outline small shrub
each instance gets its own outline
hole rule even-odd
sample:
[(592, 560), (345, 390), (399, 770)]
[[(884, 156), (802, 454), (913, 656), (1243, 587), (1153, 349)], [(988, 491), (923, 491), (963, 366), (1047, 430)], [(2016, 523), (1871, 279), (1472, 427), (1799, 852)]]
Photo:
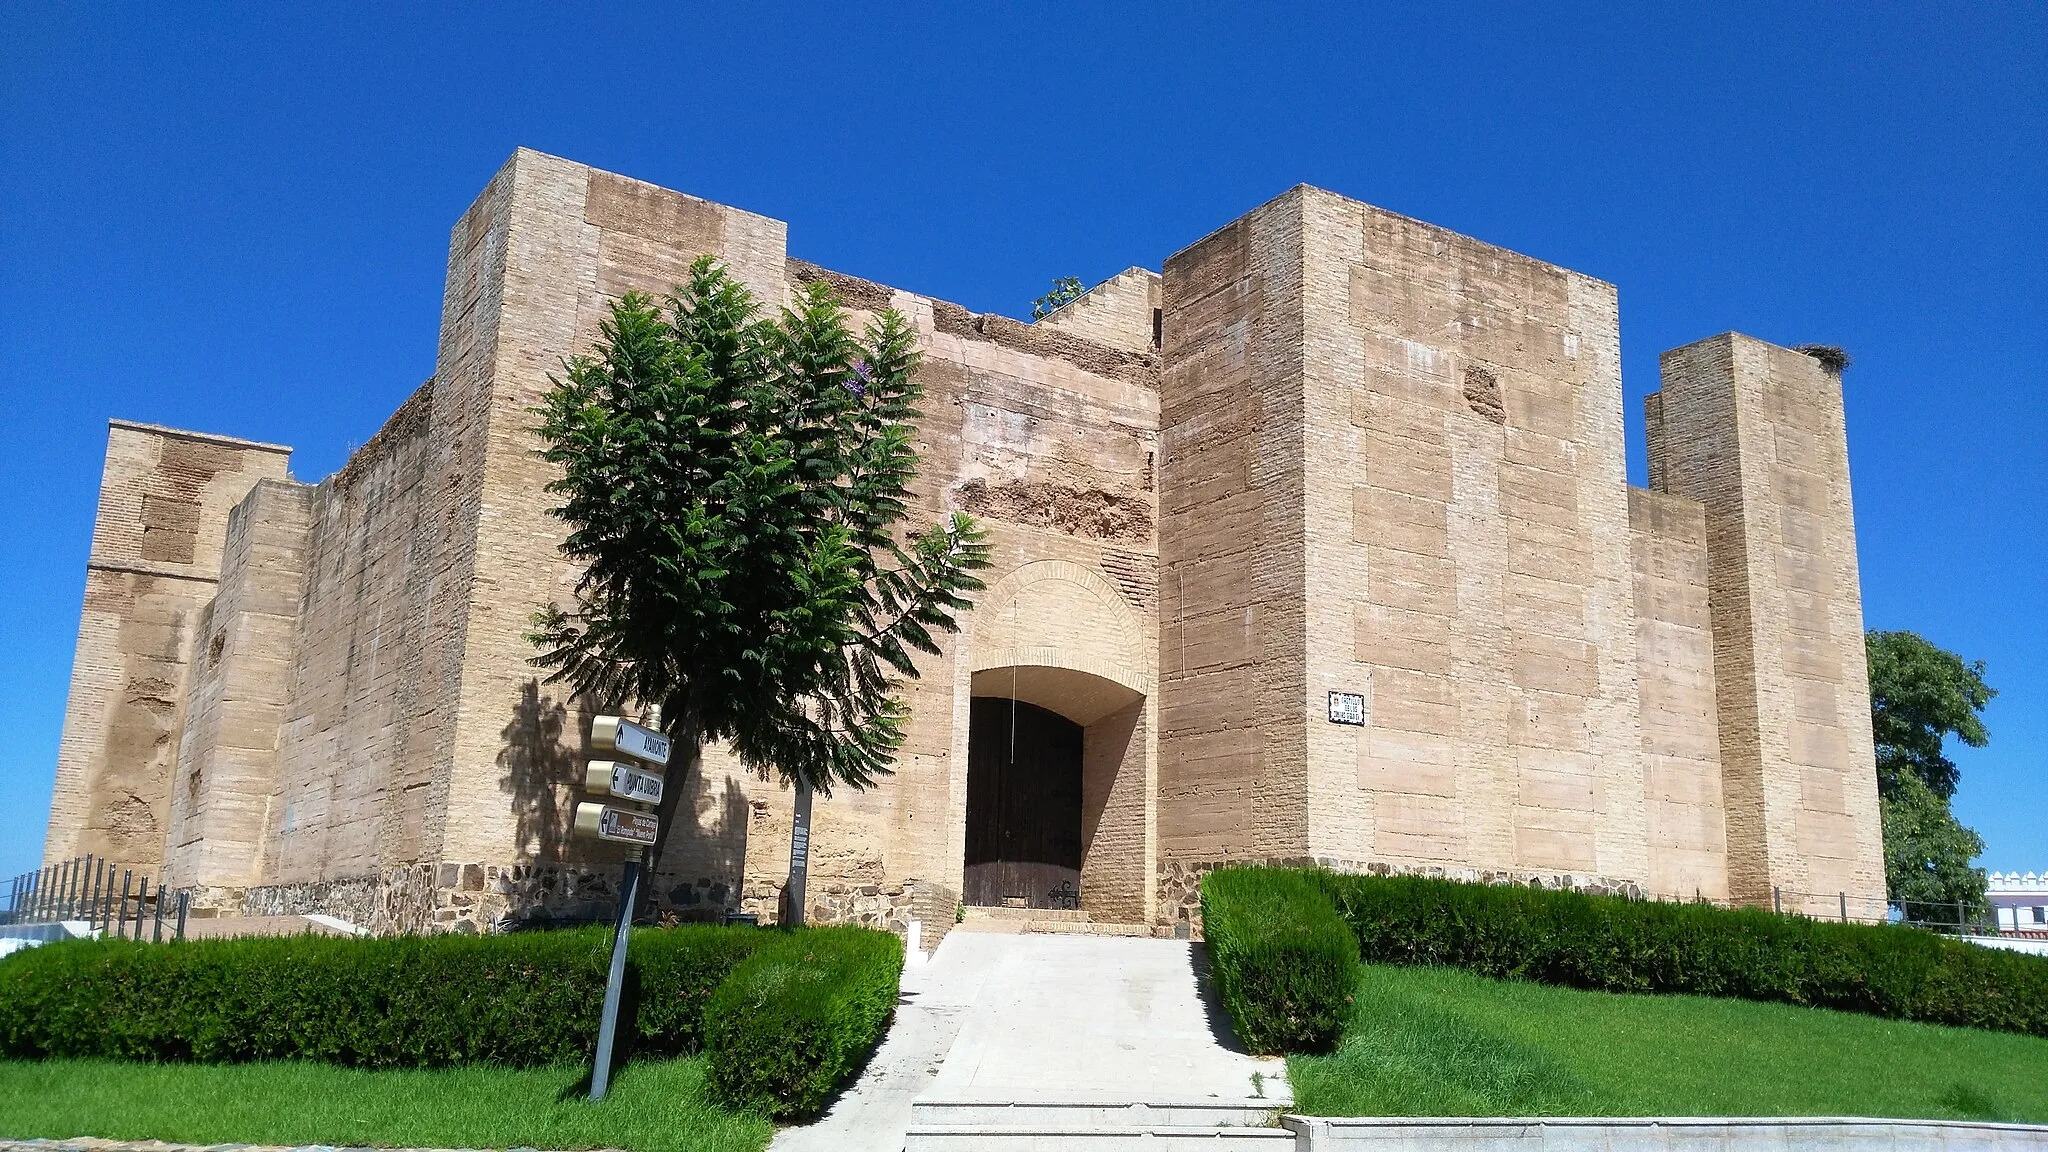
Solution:
[[(21, 952), (0, 964), (0, 1054), (17, 1058), (75, 1057), (219, 1063), (297, 1058), (378, 1069), (489, 1063), (519, 1067), (586, 1058), (593, 1051), (609, 956), (610, 930), (593, 928), (484, 937), (446, 936), (361, 939), (308, 936), (149, 944), (117, 940), (57, 942)], [(693, 1051), (702, 1044), (703, 1010), (713, 988), (767, 937), (753, 929), (693, 926), (635, 932), (629, 949), (629, 973), (637, 985), (636, 1047), (653, 1055)]]
[(1325, 1052), (1339, 1040), (1359, 972), (1359, 945), (1311, 874), (1297, 871), (1247, 867), (1221, 869), (1204, 876), (1201, 892), (1203, 921), (1211, 967), (1222, 999), (1240, 1039), (1254, 1053)]
[(1972, 945), (1906, 927), (1844, 924), (1754, 910), (1638, 901), (1573, 892), (1412, 877), (1343, 876), (1303, 872), (1326, 891), (1356, 937), (1362, 958), (1377, 963), (1450, 965), (1497, 977), (1613, 991), (1683, 993), (1820, 1006), (1878, 1016), (2048, 1036), (2048, 960)]
[(902, 941), (890, 933), (852, 927), (829, 927), (778, 935), (739, 965), (714, 993), (704, 1016), (709, 1085), (715, 1098), (733, 1108), (756, 1110), (781, 1119), (815, 1115), (879, 1040), (896, 1003), (903, 956)]

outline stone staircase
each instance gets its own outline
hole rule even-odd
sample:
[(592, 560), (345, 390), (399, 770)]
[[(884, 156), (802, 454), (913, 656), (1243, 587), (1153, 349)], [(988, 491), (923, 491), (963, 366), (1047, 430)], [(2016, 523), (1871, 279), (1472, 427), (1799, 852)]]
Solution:
[(952, 931), (1018, 934), (1039, 933), (1140, 938), (1171, 937), (1171, 929), (1137, 924), (1094, 922), (1088, 912), (1076, 909), (1037, 909), (1013, 907), (989, 907), (969, 906), (964, 911), (964, 918)]
[(1083, 913), (985, 908), (947, 935), (933, 957), (907, 963), (894, 1024), (856, 1082), (813, 1123), (780, 1129), (770, 1152), (1049, 1152), (1056, 1149), (1147, 1152), (1296, 1147), (1296, 1135), (1277, 1123), (1293, 1101), (1284, 1060), (1252, 1057), (1237, 1046), (1206, 982), (1202, 945), (1178, 939), (1147, 939), (1150, 930), (1092, 923)]
[(911, 1123), (905, 1134), (904, 1152), (1041, 1152), (1073, 1148), (1111, 1152), (1179, 1152), (1184, 1149), (1218, 1152), (1240, 1149), (1277, 1149), (1294, 1147), (1295, 1134), (1277, 1125), (1282, 1107), (1275, 1101), (1258, 1098), (1149, 1103), (1116, 1100), (1010, 1101), (923, 1098), (913, 1103)]

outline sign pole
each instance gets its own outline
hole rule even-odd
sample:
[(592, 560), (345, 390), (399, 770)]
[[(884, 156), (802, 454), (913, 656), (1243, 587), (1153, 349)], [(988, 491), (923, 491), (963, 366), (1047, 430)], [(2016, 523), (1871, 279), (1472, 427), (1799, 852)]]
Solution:
[[(602, 1101), (609, 1086), (630, 933), (645, 848), (658, 844), (658, 816), (639, 808), (585, 802), (576, 805), (573, 825), (577, 835), (630, 845), (620, 889), (613, 946), (588, 1099)], [(603, 715), (593, 718), (590, 742), (595, 749), (619, 753), (654, 769), (667, 766), (672, 746), (666, 734), (615, 715)], [(663, 776), (630, 763), (591, 760), (586, 767), (584, 786), (588, 791), (621, 799), (632, 805), (659, 805), (665, 789)], [(653, 709), (649, 721), (659, 724), (659, 709)]]
[(812, 789), (807, 780), (799, 779), (796, 785), (788, 885), (785, 890), (788, 902), (788, 925), (802, 927), (805, 921), (807, 872), (812, 802)]
[(636, 846), (626, 861), (619, 900), (616, 930), (600, 1024), (589, 1100), (602, 1101), (608, 1088), (633, 911), (637, 897), (641, 852)]

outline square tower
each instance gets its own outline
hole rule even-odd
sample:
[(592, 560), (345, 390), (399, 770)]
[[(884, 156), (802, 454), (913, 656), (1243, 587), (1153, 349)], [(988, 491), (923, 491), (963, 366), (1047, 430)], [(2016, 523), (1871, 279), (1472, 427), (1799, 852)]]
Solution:
[[(1621, 408), (1616, 295), (1612, 285), (1333, 194), (1300, 186), (1169, 260), (1164, 273), (1161, 409), (1161, 852), (1167, 872), (1226, 859), (1315, 859), (1342, 868), (1445, 868), (1472, 875), (1640, 885), (1648, 876), (1636, 682), (1635, 614)], [(1362, 697), (1358, 723), (1336, 723), (1331, 694)]]
[(1738, 900), (1769, 906), (1777, 889), (1785, 910), (1837, 916), (1845, 896), (1859, 916), (1882, 915), (1885, 887), (1859, 582), (1841, 381), (1808, 355), (1729, 332), (1667, 352), (1661, 359), (1663, 391), (1648, 398), (1652, 485), (1704, 504), (1730, 892)]

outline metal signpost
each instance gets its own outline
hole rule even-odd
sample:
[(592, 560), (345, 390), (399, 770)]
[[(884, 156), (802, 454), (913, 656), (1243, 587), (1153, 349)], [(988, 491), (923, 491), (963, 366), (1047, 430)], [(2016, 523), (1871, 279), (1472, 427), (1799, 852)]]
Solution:
[[(585, 801), (576, 805), (574, 825), (577, 835), (631, 845), (621, 885), (613, 948), (593, 1070), (590, 1100), (602, 1100), (608, 1088), (631, 921), (636, 903), (642, 850), (656, 842), (659, 826), (657, 816), (640, 808)], [(664, 734), (616, 716), (598, 716), (592, 724), (592, 744), (599, 749), (635, 759), (642, 764), (597, 760), (588, 763), (584, 781), (586, 791), (620, 800), (629, 805), (657, 805), (661, 800), (665, 780), (660, 772), (647, 769), (665, 767), (670, 755), (670, 741)]]
[(796, 787), (788, 884), (784, 892), (787, 905), (785, 923), (801, 928), (805, 921), (807, 866), (812, 802), (812, 789), (807, 781), (799, 780)]

